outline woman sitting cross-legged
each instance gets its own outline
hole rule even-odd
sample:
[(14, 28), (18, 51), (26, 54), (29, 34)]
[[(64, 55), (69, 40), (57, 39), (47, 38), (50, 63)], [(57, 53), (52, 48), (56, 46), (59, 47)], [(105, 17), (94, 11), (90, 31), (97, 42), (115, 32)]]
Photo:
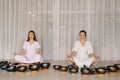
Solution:
[(37, 41), (36, 36), (34, 31), (29, 31), (28, 36), (28, 37), (27, 41), (25, 41), (23, 46), (23, 50), (21, 54), (17, 54), (15, 51), (14, 55), (14, 59), (19, 62), (24, 64), (28, 63), (27, 64), (35, 63), (39, 63), (37, 62), (43, 63), (42, 53), (41, 52), (40, 48), (41, 48), (38, 42)]

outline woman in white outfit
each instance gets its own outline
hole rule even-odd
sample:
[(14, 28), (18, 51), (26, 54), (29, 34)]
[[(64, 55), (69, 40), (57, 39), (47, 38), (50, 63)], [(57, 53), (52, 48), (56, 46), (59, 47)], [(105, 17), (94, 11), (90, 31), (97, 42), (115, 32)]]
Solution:
[(91, 44), (89, 40), (88, 42), (86, 39), (86, 35), (87, 35), (86, 31), (82, 30), (79, 32), (80, 40), (78, 41), (76, 41), (73, 47), (72, 52), (71, 54), (67, 56), (67, 59), (72, 63), (80, 67), (83, 67), (85, 65), (88, 67), (90, 67), (91, 64), (95, 64), (99, 58), (99, 56), (97, 56), (93, 53), (93, 49)]
[(18, 54), (14, 53), (14, 59), (19, 62), (24, 63), (34, 63), (38, 62), (43, 63), (43, 59), (41, 55), (42, 55), (40, 49), (41, 47), (37, 41), (36, 36), (34, 31), (29, 31), (28, 36), (27, 42), (26, 40), (24, 43), (23, 48), (23, 52), (20, 54)]

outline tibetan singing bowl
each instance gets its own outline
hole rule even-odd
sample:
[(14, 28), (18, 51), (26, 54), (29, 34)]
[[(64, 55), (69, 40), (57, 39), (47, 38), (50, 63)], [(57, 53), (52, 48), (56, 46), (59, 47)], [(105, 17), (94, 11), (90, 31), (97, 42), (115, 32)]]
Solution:
[(110, 72), (116, 72), (117, 70), (118, 69), (114, 66), (107, 66), (107, 70)]
[(0, 67), (6, 64), (8, 64), (8, 61), (1, 61), (0, 63)]
[(27, 70), (27, 66), (18, 66), (17, 69), (17, 71), (22, 72), (26, 72)]
[(50, 63), (41, 63), (40, 65), (41, 69), (48, 69), (50, 67)]
[(96, 69), (96, 73), (101, 74), (105, 74), (106, 73), (106, 69), (104, 68), (96, 68), (95, 71)]
[(67, 66), (61, 66), (60, 71), (65, 72), (67, 72), (68, 68)]
[(78, 69), (77, 68), (73, 68), (68, 71), (71, 73), (77, 73), (78, 71)]
[(11, 66), (7, 68), (7, 71), (10, 72), (15, 72), (16, 70), (16, 66)]
[(39, 64), (31, 64), (33, 65), (29, 65), (29, 69), (32, 71), (40, 70), (38, 69), (40, 68)]
[(73, 67), (68, 66), (69, 68), (69, 72), (72, 73), (77, 73), (79, 68), (78, 66), (71, 66)]
[(119, 70), (120, 70), (120, 64), (114, 64), (115, 67)]
[(5, 69), (9, 68), (9, 64), (5, 64), (1, 66), (2, 71), (3, 70), (7, 70)]
[(61, 67), (61, 65), (53, 65), (53, 67), (55, 70), (59, 70)]
[(90, 74), (90, 69), (81, 69), (81, 73), (84, 74)]
[(68, 65), (68, 68), (69, 70), (73, 68), (75, 66), (71, 65)]
[(95, 74), (95, 71), (89, 68), (81, 68), (81, 74), (87, 74), (85, 75), (91, 74)]

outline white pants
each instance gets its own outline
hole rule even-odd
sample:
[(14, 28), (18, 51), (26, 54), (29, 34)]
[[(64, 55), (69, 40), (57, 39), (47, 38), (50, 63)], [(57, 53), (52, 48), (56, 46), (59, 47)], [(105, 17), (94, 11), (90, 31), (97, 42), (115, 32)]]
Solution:
[(79, 66), (79, 68), (83, 67), (85, 64), (87, 67), (91, 67), (90, 66), (92, 63), (94, 59), (93, 57), (82, 60), (78, 59), (75, 57), (73, 57), (74, 60), (77, 66)]
[(17, 61), (23, 63), (33, 63), (38, 62), (43, 63), (43, 59), (41, 55), (37, 54), (33, 59), (29, 59), (24, 55), (17, 55), (13, 58)]

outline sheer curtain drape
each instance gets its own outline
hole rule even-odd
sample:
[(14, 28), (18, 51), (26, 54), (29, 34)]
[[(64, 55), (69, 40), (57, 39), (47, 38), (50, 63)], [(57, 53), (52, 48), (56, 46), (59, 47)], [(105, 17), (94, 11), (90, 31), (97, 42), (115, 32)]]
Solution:
[(87, 35), (87, 39), (91, 41), (93, 45), (94, 51), (94, 53), (100, 56), (101, 60), (120, 60), (120, 53), (119, 55), (120, 49), (119, 51), (120, 43), (120, 36), (119, 38), (120, 30), (120, 26), (119, 28), (120, 22), (120, 0), (0, 0), (0, 59), (13, 59), (13, 57), (12, 53), (15, 52), (21, 52), (22, 46), (24, 42), (27, 38), (27, 34), (29, 30), (34, 30), (36, 33), (38, 41), (41, 45), (43, 53), (44, 53), (43, 56), (45, 60), (66, 60), (66, 55), (70, 53), (75, 41), (79, 39), (79, 35), (78, 34), (80, 30), (86, 30), (88, 34)]

